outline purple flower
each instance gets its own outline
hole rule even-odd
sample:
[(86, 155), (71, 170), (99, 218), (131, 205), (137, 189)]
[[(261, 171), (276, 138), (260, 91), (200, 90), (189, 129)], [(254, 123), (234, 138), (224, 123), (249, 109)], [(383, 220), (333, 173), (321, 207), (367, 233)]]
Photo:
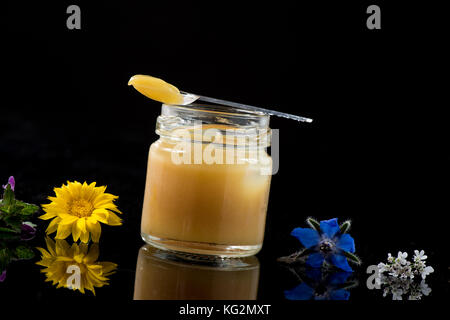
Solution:
[(0, 275), (0, 282), (3, 282), (6, 278), (6, 268)]
[(11, 190), (14, 191), (15, 189), (15, 180), (13, 176), (10, 176), (8, 180), (8, 183), (5, 185), (3, 185), (3, 188), (6, 189), (9, 183), (10, 187), (11, 185)]
[(341, 269), (347, 272), (353, 272), (352, 268), (349, 266), (345, 252), (354, 253), (355, 251), (355, 246), (354, 239), (348, 234), (342, 233), (338, 224), (337, 218), (333, 218), (334, 219), (320, 221), (320, 228), (316, 230), (312, 228), (295, 228), (291, 233), (291, 235), (297, 238), (305, 247), (311, 251), (306, 261), (306, 264), (314, 268), (320, 268), (324, 261)]
[(23, 222), (21, 226), (21, 240), (30, 240), (34, 238), (36, 231), (35, 227), (37, 226), (35, 225), (30, 222)]

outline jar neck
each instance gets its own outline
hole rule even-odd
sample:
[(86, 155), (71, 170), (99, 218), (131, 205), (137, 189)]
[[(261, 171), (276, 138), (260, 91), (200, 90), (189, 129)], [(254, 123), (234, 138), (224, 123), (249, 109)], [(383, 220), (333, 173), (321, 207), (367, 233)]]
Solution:
[(198, 104), (192, 104), (188, 106), (167, 105), (163, 104), (161, 114), (157, 120), (156, 133), (166, 140), (175, 142), (188, 140), (192, 142), (201, 143), (210, 143), (226, 145), (233, 145), (237, 147), (261, 147), (265, 148), (270, 146), (271, 132), (269, 125), (270, 116), (265, 114), (253, 112), (222, 106), (217, 106)]

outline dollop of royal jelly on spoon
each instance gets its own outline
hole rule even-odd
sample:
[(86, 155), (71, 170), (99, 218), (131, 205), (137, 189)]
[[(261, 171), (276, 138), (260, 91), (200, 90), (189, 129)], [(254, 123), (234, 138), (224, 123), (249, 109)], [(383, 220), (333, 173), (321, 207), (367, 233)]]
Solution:
[(184, 100), (183, 96), (177, 88), (161, 79), (154, 77), (146, 75), (135, 75), (129, 79), (128, 85), (132, 85), (137, 91), (149, 98), (166, 104), (182, 104)]

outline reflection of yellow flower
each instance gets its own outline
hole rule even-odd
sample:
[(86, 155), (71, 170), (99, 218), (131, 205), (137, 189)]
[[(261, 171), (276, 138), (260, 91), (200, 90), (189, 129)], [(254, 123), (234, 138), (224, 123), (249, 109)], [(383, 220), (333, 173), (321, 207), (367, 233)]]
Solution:
[(82, 242), (88, 243), (90, 233), (94, 242), (98, 242), (101, 234), (101, 227), (99, 222), (114, 226), (121, 225), (121, 219), (113, 212), (121, 213), (113, 202), (118, 197), (108, 193), (105, 193), (106, 187), (95, 187), (96, 181), (91, 184), (67, 181), (67, 185), (64, 185), (60, 188), (53, 188), (57, 197), (48, 197), (51, 203), (42, 205), (43, 210), (47, 213), (39, 217), (45, 220), (54, 218), (50, 223), (46, 231), (49, 234), (57, 231), (56, 239), (66, 239), (72, 232), (73, 240), (76, 241), (80, 238)]
[(97, 244), (92, 244), (89, 249), (88, 244), (82, 243), (80, 245), (73, 243), (71, 247), (65, 240), (56, 240), (56, 242), (47, 237), (46, 239), (47, 249), (37, 248), (41, 253), (41, 259), (36, 264), (46, 267), (40, 271), (46, 274), (46, 282), (50, 281), (59, 288), (64, 287), (69, 289), (71, 284), (69, 278), (73, 273), (74, 265), (80, 271), (79, 286), (77, 287), (72, 285), (72, 289), (77, 289), (84, 294), (86, 289), (91, 291), (95, 296), (95, 287), (102, 287), (108, 284), (108, 276), (114, 273), (117, 265), (111, 262), (97, 262), (99, 251)]

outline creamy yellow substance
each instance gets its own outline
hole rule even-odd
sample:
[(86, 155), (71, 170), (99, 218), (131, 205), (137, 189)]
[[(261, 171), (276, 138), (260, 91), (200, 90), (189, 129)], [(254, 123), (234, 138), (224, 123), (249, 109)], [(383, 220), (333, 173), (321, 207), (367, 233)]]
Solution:
[[(261, 245), (263, 240), (271, 175), (261, 175), (262, 163), (228, 164), (174, 164), (170, 155), (175, 145), (158, 140), (151, 147), (149, 153), (146, 186), (142, 217), (141, 231), (146, 234), (164, 239), (232, 245)], [(265, 154), (267, 162), (266, 166), (271, 167), (271, 162), (269, 156)]]
[(136, 75), (131, 77), (127, 85), (132, 85), (137, 91), (151, 99), (164, 103), (169, 104), (178, 104), (182, 102), (183, 98), (179, 90), (174, 86), (158, 78), (146, 75)]

